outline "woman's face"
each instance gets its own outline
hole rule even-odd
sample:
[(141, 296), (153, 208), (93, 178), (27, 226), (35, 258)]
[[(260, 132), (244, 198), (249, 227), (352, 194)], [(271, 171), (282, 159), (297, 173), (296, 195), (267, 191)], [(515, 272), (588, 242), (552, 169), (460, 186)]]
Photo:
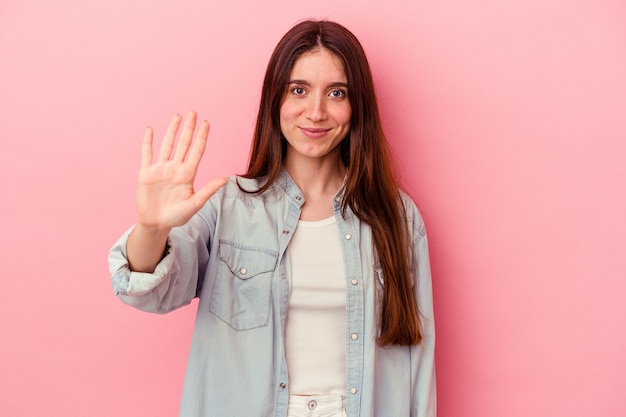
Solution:
[(348, 97), (347, 78), (341, 60), (327, 49), (316, 48), (298, 58), (292, 68), (287, 89), (280, 108), (280, 129), (288, 143), (286, 157), (289, 161), (308, 159), (339, 158), (339, 145), (349, 132), (352, 112)]

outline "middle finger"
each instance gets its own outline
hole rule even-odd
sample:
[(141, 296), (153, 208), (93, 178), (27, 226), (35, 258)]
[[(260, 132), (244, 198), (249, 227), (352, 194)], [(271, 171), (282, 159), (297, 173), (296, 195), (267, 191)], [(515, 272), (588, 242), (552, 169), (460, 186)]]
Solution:
[(174, 154), (173, 160), (181, 162), (183, 161), (186, 155), (191, 144), (196, 123), (196, 113), (193, 111), (189, 111), (186, 117), (183, 129), (180, 136), (179, 141)]

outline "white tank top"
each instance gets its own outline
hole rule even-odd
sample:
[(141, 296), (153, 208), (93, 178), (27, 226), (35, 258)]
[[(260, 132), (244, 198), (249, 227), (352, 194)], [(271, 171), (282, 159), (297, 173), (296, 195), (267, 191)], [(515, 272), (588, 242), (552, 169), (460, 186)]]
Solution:
[(325, 220), (310, 222), (300, 220), (287, 250), (291, 266), (291, 287), (285, 333), (285, 352), (289, 377), (290, 393), (299, 395), (322, 394), (345, 394), (345, 314), (346, 298), (345, 267), (336, 218), (332, 217)]

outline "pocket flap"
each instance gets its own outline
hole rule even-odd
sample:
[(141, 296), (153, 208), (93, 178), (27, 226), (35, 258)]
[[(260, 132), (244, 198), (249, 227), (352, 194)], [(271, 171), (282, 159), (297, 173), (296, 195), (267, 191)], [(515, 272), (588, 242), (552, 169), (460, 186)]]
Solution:
[(277, 261), (277, 255), (272, 252), (267, 251), (257, 248), (247, 247), (226, 241), (221, 241), (219, 247), (219, 259), (227, 265), (232, 274), (241, 279), (249, 279), (260, 274), (273, 271), (275, 269)]

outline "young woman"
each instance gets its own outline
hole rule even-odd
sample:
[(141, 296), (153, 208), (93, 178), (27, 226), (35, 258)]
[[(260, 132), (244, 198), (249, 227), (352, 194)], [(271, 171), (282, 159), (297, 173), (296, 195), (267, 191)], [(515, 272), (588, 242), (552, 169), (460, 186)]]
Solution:
[(180, 413), (183, 417), (276, 417), (292, 416), (435, 417), (434, 327), (427, 239), (422, 219), (413, 201), (399, 189), (393, 174), (380, 121), (371, 73), (362, 47), (352, 33), (336, 22), (305, 21), (292, 28), (279, 42), (267, 67), (248, 170), (243, 176), (214, 180), (195, 192), (192, 184), (207, 141), (209, 126), (204, 120), (196, 131), (196, 114), (188, 114), (177, 144), (175, 139), (182, 121), (179, 115), (172, 119), (157, 159), (153, 162), (152, 131), (148, 129), (144, 138), (138, 186), (138, 223), (113, 246), (109, 258), (114, 290), (121, 300), (142, 310), (165, 313), (188, 304), (195, 297), (200, 297)]

